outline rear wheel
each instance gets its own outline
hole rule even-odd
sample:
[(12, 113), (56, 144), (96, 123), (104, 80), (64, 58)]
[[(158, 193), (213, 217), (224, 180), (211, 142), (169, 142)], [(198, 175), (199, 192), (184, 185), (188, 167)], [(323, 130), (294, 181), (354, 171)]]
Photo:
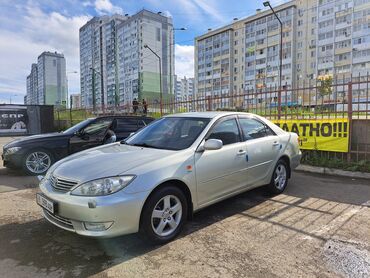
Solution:
[(185, 196), (181, 190), (173, 186), (166, 186), (153, 193), (149, 198), (145, 204), (142, 213), (140, 228), (141, 233), (149, 240), (153, 243), (163, 244), (175, 238), (180, 233), (184, 223), (187, 218), (187, 201)]
[(282, 193), (285, 189), (288, 183), (288, 175), (289, 169), (287, 164), (284, 160), (280, 159), (277, 163), (274, 169), (273, 175), (269, 185), (268, 184), (268, 189), (270, 193), (274, 194), (278, 194)]
[(24, 156), (23, 167), (23, 169), (27, 174), (32, 175), (41, 175), (45, 174), (52, 164), (53, 163), (53, 159), (52, 155), (48, 151), (42, 150), (33, 150), (29, 152)]

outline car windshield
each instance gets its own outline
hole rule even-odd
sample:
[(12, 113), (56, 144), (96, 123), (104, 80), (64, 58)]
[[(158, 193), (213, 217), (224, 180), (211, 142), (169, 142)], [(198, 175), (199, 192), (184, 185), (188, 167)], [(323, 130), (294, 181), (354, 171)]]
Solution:
[(62, 132), (65, 134), (72, 134), (82, 129), (83, 128), (88, 124), (94, 120), (96, 118), (91, 118), (87, 119), (75, 125), (64, 131)]
[(123, 142), (130, 145), (161, 149), (176, 150), (180, 150), (188, 148), (196, 139), (208, 124), (211, 119), (203, 118), (177, 117), (167, 117), (154, 122)]

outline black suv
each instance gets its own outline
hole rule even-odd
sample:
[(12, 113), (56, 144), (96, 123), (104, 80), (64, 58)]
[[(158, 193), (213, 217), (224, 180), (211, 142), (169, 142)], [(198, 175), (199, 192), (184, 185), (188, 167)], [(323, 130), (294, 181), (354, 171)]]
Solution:
[(62, 132), (37, 135), (20, 138), (13, 141), (4, 146), (2, 158), (4, 161), (4, 166), (10, 168), (22, 169), (27, 173), (33, 175), (41, 175), (45, 173), (53, 163), (73, 153), (104, 144), (112, 141), (112, 137), (117, 141), (123, 140), (141, 128), (153, 121), (154, 119), (149, 117), (131, 116), (102, 116), (104, 117), (91, 118), (81, 122)]

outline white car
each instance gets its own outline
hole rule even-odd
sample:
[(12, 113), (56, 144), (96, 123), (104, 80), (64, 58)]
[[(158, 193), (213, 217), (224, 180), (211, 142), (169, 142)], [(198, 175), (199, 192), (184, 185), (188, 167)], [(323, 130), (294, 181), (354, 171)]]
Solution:
[(256, 115), (245, 113), (221, 112), (201, 112), (170, 115), (157, 120), (124, 141), (87, 150), (70, 156), (54, 164), (40, 183), (41, 194), (37, 194), (37, 203), (42, 207), (45, 218), (59, 227), (83, 235), (97, 237), (110, 237), (133, 233), (140, 231), (148, 238), (157, 243), (163, 243), (173, 239), (179, 234), (187, 218), (196, 211), (234, 195), (265, 184), (272, 193), (281, 193), (285, 188), (293, 170), (299, 165), (301, 154), (296, 134), (284, 131), (269, 121)]

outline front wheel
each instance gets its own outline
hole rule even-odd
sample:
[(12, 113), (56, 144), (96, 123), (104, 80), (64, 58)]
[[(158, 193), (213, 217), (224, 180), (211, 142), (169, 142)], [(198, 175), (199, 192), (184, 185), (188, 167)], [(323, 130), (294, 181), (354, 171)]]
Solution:
[(45, 174), (50, 167), (52, 165), (53, 161), (52, 155), (48, 152), (44, 150), (34, 150), (29, 152), (25, 155), (23, 165), (23, 169), (27, 174), (32, 175), (41, 175)]
[(280, 159), (277, 163), (274, 169), (272, 177), (269, 186), (268, 184), (268, 189), (270, 193), (274, 194), (278, 194), (282, 193), (285, 189), (288, 183), (288, 173), (289, 169), (287, 164), (284, 160)]
[(145, 204), (142, 213), (140, 228), (141, 231), (147, 239), (156, 244), (163, 244), (172, 240), (180, 233), (184, 223), (187, 218), (187, 201), (185, 196), (179, 188), (172, 186), (166, 186), (153, 193), (149, 198)]

